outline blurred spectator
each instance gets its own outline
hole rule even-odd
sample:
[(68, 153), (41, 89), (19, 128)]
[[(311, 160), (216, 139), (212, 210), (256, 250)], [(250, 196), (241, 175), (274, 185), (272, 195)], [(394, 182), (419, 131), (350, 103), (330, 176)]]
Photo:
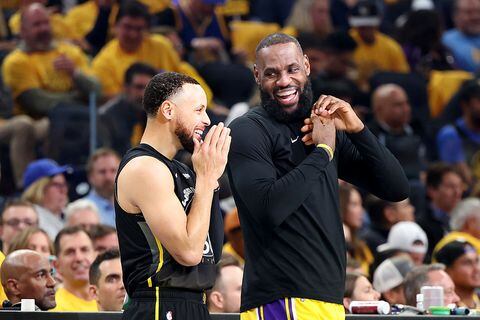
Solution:
[(91, 201), (86, 199), (80, 199), (68, 204), (65, 210), (66, 222), (67, 227), (79, 226), (88, 231), (92, 229), (95, 226), (100, 224), (100, 218), (98, 209), (95, 204)]
[(423, 262), (428, 249), (429, 244), (427, 236), (420, 226), (414, 222), (410, 221), (402, 221), (394, 225), (391, 229), (389, 233), (387, 242), (379, 246), (377, 249), (380, 253), (387, 250), (399, 250), (408, 253), (415, 265), (421, 265)]
[(77, 5), (68, 11), (64, 19), (65, 23), (71, 30), (71, 38), (75, 40), (81, 47), (95, 55), (104, 46), (111, 32), (114, 27), (115, 17), (119, 9), (117, 0), (89, 0)]
[(480, 276), (479, 255), (473, 246), (462, 238), (458, 240), (455, 240), (447, 244), (437, 251), (433, 258), (437, 262), (444, 264), (447, 272), (455, 284), (455, 291), (460, 299), (457, 305), (474, 309), (480, 308), (480, 300), (476, 291), (480, 286)]
[(361, 265), (364, 274), (369, 274), (369, 266), (373, 261), (373, 257), (372, 253), (364, 241), (360, 239), (358, 233), (363, 224), (364, 210), (360, 193), (350, 184), (343, 184), (339, 186), (339, 198), (340, 212), (344, 226), (350, 231), (346, 231), (350, 234), (350, 239), (347, 239), (347, 250), (351, 257), (358, 261)]
[(102, 148), (97, 150), (89, 157), (87, 165), (87, 171), (88, 179), (91, 189), (88, 195), (84, 198), (93, 202), (97, 207), (101, 223), (115, 226), (115, 215), (113, 201), (115, 185), (115, 178), (120, 162), (120, 156), (114, 151), (110, 149)]
[(426, 149), (419, 134), (418, 135), (410, 125), (411, 119), (411, 107), (405, 90), (401, 87), (395, 84), (384, 84), (375, 89), (372, 95), (372, 106), (374, 118), (368, 125), (369, 129), (375, 134), (382, 144), (386, 146), (399, 161), (403, 168), (408, 179), (410, 180), (419, 181), (421, 173), (427, 164)]
[(406, 304), (406, 301), (404, 293), (404, 281), (407, 274), (415, 266), (410, 258), (410, 257), (404, 255), (391, 258), (384, 261), (377, 267), (373, 277), (373, 286), (382, 296), (383, 300), (384, 300), (391, 304)]
[(387, 242), (388, 235), (392, 226), (401, 221), (414, 221), (414, 209), (408, 199), (396, 203), (383, 200), (370, 194), (366, 201), (366, 208), (370, 218), (370, 224), (362, 233), (362, 237), (366, 242), (372, 252), (375, 252), (378, 246), (386, 242)]
[(122, 277), (122, 270), (120, 258), (120, 254), (118, 250), (109, 250), (100, 254), (99, 254), (90, 267), (89, 275), (90, 289), (91, 294), (96, 301), (97, 305), (99, 311), (121, 311), (126, 293)]
[(27, 167), (24, 176), (24, 186), (25, 190), (22, 195), (22, 199), (33, 203), (39, 217), (39, 227), (43, 229), (48, 233), (50, 238), (54, 239), (57, 234), (63, 227), (65, 222), (63, 212), (68, 202), (68, 186), (64, 174), (71, 171), (71, 167), (67, 166), (60, 166), (54, 161), (50, 159), (41, 159), (33, 162)]
[(439, 263), (435, 263), (430, 265), (424, 265), (415, 267), (411, 272), (409, 272), (405, 278), (404, 285), (404, 291), (407, 305), (416, 306), (416, 295), (420, 293), (423, 286), (441, 286), (444, 290), (444, 307), (459, 302), (459, 298), (455, 291), (455, 285), (449, 275), (445, 271), (445, 266)]
[(31, 250), (18, 250), (8, 255), (2, 264), (1, 273), (1, 281), (9, 301), (3, 302), (3, 309), (20, 310), (22, 299), (34, 299), (36, 308), (43, 311), (50, 310), (56, 306), (55, 295), (55, 281), (51, 274), (52, 271), (48, 259), (36, 252)]
[(92, 228), (89, 232), (89, 234), (93, 242), (94, 249), (98, 253), (102, 253), (108, 250), (112, 250), (117, 249), (117, 251), (119, 247), (118, 240), (118, 236), (114, 227), (107, 225), (97, 225)]
[(409, 67), (402, 49), (396, 41), (386, 35), (379, 32), (378, 29), (381, 23), (381, 15), (377, 4), (375, 0), (360, 0), (352, 10), (349, 19), (349, 23), (352, 28), (350, 33), (357, 43), (357, 47), (354, 54), (354, 58), (358, 69), (358, 77), (357, 82), (361, 90), (368, 91), (368, 81), (373, 74), (378, 71), (405, 72), (410, 72)]
[(234, 208), (231, 212), (227, 213), (224, 219), (224, 229), (226, 241), (227, 241), (223, 247), (223, 252), (232, 256), (239, 261), (240, 265), (244, 266), (244, 247), (243, 236), (239, 219), (238, 212), (237, 208)]
[(293, 6), (295, 2), (294, 0), (256, 0), (252, 2), (250, 8), (250, 16), (255, 20), (260, 20), (264, 22), (273, 22), (283, 26), (286, 20), (290, 14)]
[(39, 217), (33, 205), (26, 201), (18, 200), (14, 200), (10, 202), (7, 202), (1, 216), (0, 235), (2, 243), (2, 252), (6, 254), (11, 252), (10, 247), (15, 236), (22, 232), (25, 229), (29, 227), (38, 226)]
[(353, 301), (378, 301), (380, 298), (380, 293), (375, 290), (369, 280), (363, 275), (359, 273), (347, 273), (345, 283), (345, 291), (344, 295), (343, 304), (346, 310), (349, 310), (350, 303)]
[(441, 163), (430, 165), (430, 167), (427, 171), (426, 183), (427, 193), (430, 201), (429, 206), (423, 214), (418, 217), (418, 223), (427, 234), (429, 246), (428, 255), (431, 256), (433, 249), (443, 236), (450, 231), (449, 221), (451, 212), (461, 199), (464, 189), (464, 185), (461, 177), (457, 170), (452, 166)]
[(80, 227), (75, 227), (68, 227), (60, 231), (55, 239), (54, 244), (57, 259), (55, 262), (55, 266), (63, 280), (63, 287), (58, 289), (55, 296), (57, 305), (54, 311), (61, 312), (61, 311), (94, 312), (98, 310), (96, 303), (89, 290), (89, 269), (91, 264), (94, 260), (96, 255), (94, 250), (92, 241), (87, 233)]
[(475, 247), (476, 251), (480, 254), (480, 199), (471, 197), (462, 200), (456, 205), (451, 214), (450, 221), (450, 225), (452, 232), (448, 233), (445, 237), (440, 240), (434, 249), (434, 253), (450, 242), (457, 239), (465, 239)]
[(54, 252), (53, 243), (45, 231), (37, 227), (30, 227), (17, 234), (13, 239), (8, 253), (11, 253), (17, 250), (24, 249), (29, 249), (37, 252), (48, 259), (50, 259)]
[(152, 66), (158, 70), (164, 70), (180, 72), (184, 72), (193, 77), (200, 82), (203, 88), (211, 92), (208, 87), (198, 74), (195, 69), (191, 68), (187, 69), (182, 66), (180, 58), (173, 47), (170, 41), (164, 37), (159, 35), (150, 35), (148, 31), (150, 20), (150, 16), (145, 6), (137, 1), (129, 1), (122, 7), (117, 16), (115, 28), (117, 38), (112, 40), (105, 45), (92, 62), (94, 72), (100, 80), (104, 97), (109, 98), (121, 93), (126, 71), (133, 63), (138, 62), (146, 63)]
[[(146, 124), (146, 114), (143, 108), (142, 101), (145, 88), (149, 81), (158, 72), (152, 67), (143, 63), (134, 63), (126, 70), (122, 93), (102, 106), (99, 110), (100, 124), (103, 130), (102, 135), (103, 145), (107, 147), (111, 148), (121, 155), (125, 154), (128, 149), (139, 144), (141, 138)], [(112, 204), (111, 202), (113, 212), (113, 201)]]
[(455, 58), (455, 61), (459, 68), (467, 71), (474, 72), (478, 71), (480, 64), (480, 59), (478, 58), (480, 47), (480, 2), (477, 0), (455, 0), (453, 13), (455, 28), (444, 33), (442, 40), (443, 44), (451, 50)]
[(43, 5), (36, 3), (29, 6), (22, 11), (21, 22), (21, 35), (22, 41), (17, 49), (9, 54), (5, 59), (2, 71), (5, 84), (12, 89), (14, 99), (20, 108), (19, 112), (25, 113), (33, 117), (45, 117), (51, 109), (61, 102), (69, 103), (86, 102), (90, 92), (99, 93), (100, 88), (97, 81), (89, 75), (88, 59), (79, 48), (65, 42), (53, 42), (52, 32), (47, 10)]
[(471, 80), (464, 83), (458, 93), (458, 102), (462, 112), (462, 117), (456, 120), (455, 123), (449, 124), (443, 127), (438, 134), (437, 139), (437, 147), (440, 160), (452, 164), (458, 164), (464, 174), (470, 175), (470, 171), (480, 180), (480, 100), (480, 85), (477, 80)]
[(222, 258), (216, 267), (217, 273), (214, 287), (208, 292), (207, 301), (208, 309), (210, 313), (236, 313), (240, 312), (240, 306), (243, 271), (238, 261), (234, 257), (227, 254), (222, 256)]
[(286, 25), (295, 29), (297, 33), (311, 33), (320, 39), (324, 38), (333, 31), (332, 21), (330, 15), (330, 2), (327, 0), (297, 0), (294, 5), (290, 14), (287, 20)]
[(398, 39), (403, 49), (411, 69), (413, 71), (419, 72), (427, 78), (430, 70), (449, 70), (453, 69), (454, 59), (450, 52), (442, 45), (441, 38), (443, 30), (443, 26), (440, 14), (435, 10), (422, 9), (424, 10), (409, 11), (406, 21), (400, 29)]
[[(47, 7), (49, 15), (49, 20), (52, 30), (53, 37), (57, 40), (66, 40), (71, 39), (73, 30), (66, 24), (63, 16), (61, 13), (55, 12), (55, 8), (51, 7)], [(20, 8), (10, 18), (8, 22), (11, 33), (15, 36), (19, 36), (21, 27), (21, 19), (22, 11), (30, 5), (34, 3), (39, 3), (46, 7), (48, 4), (48, 0), (20, 0)]]

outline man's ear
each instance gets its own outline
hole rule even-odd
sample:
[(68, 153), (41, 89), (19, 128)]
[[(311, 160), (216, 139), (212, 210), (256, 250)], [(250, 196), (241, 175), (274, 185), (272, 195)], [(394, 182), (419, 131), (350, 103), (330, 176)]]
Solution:
[(18, 280), (14, 279), (8, 279), (6, 284), (5, 291), (12, 295), (17, 296), (21, 295), (20, 294), (20, 291), (18, 287)]
[(304, 53), (304, 62), (306, 74), (308, 77), (310, 74), (310, 65), (309, 58)]
[(171, 101), (165, 100), (161, 105), (158, 112), (161, 113), (166, 120), (170, 120), (174, 118), (173, 117), (175, 113), (175, 106)]
[(211, 305), (220, 310), (223, 310), (224, 305), (224, 301), (223, 296), (219, 291), (212, 291), (209, 297), (209, 301)]
[(349, 307), (351, 302), (351, 298), (344, 297), (343, 300), (343, 304), (345, 308), (345, 309), (349, 310)]
[(258, 85), (260, 85), (259, 72), (259, 71), (256, 64), (254, 64), (253, 69), (254, 77), (257, 84)]
[(95, 285), (89, 285), (89, 291), (90, 295), (94, 300), (98, 300), (97, 290), (97, 286)]

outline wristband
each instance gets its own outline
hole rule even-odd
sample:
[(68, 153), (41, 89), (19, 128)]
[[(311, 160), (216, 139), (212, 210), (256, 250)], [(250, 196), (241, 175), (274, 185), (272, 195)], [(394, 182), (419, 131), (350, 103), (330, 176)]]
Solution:
[(331, 161), (333, 159), (334, 155), (334, 153), (332, 149), (329, 145), (321, 143), (322, 144), (317, 144), (317, 146), (316, 147), (324, 149), (328, 153), (329, 157), (329, 161)]

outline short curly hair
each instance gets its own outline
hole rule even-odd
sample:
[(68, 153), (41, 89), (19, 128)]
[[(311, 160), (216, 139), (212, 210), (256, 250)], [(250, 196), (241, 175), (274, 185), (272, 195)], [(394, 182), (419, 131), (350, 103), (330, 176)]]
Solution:
[(165, 72), (156, 75), (152, 78), (146, 87), (143, 99), (143, 107), (148, 117), (155, 117), (161, 104), (166, 100), (170, 98), (178, 92), (186, 83), (190, 84), (201, 85), (196, 80), (189, 76), (173, 72)]

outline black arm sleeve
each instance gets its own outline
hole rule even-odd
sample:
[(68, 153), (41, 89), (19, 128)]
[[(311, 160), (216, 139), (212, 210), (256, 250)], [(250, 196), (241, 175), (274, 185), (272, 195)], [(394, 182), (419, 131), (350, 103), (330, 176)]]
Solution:
[(109, 27), (109, 19), (111, 8), (105, 7), (99, 7), (98, 15), (93, 28), (85, 37), (85, 40), (91, 45), (92, 49), (92, 54), (96, 55), (105, 44), (107, 40), (108, 31)]
[(213, 198), (211, 211), (210, 222), (209, 235), (213, 249), (215, 262), (216, 264), (221, 260), (224, 237), (224, 223), (221, 210), (220, 211), (219, 198), (219, 193), (220, 192), (216, 191)]
[(409, 188), (408, 181), (401, 166), (398, 161), (387, 148), (382, 145), (370, 131), (366, 126), (363, 130), (358, 133), (352, 134), (341, 133), (337, 136), (340, 142), (338, 152), (339, 160), (338, 169), (339, 177), (353, 184), (362, 188), (387, 201), (400, 201), (408, 197), (409, 193)]
[(249, 211), (255, 214), (255, 218), (259, 218), (261, 223), (272, 229), (279, 225), (302, 204), (311, 192), (313, 187), (319, 176), (330, 163), (327, 152), (320, 148), (315, 150), (308, 156), (295, 168), (279, 178), (272, 157), (272, 144), (265, 131), (261, 126), (247, 118), (242, 118), (231, 124), (232, 134), (232, 143), (229, 156), (228, 169), (230, 182), (241, 201), (245, 204)]

